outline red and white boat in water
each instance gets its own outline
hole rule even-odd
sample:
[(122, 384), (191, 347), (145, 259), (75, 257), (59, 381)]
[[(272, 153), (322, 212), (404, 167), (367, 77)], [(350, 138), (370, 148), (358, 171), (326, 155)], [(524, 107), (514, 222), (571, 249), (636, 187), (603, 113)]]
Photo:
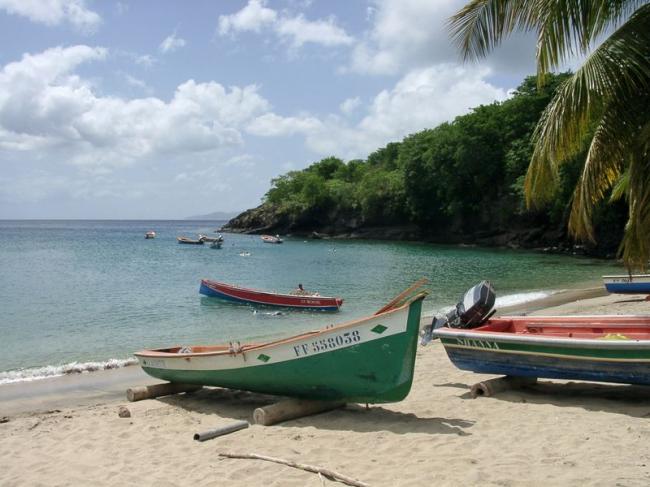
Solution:
[(210, 297), (216, 297), (230, 301), (248, 304), (284, 307), (299, 309), (323, 311), (338, 311), (343, 303), (343, 299), (334, 297), (326, 297), (305, 292), (301, 294), (284, 294), (245, 288), (215, 281), (205, 279), (201, 281), (200, 293)]
[(283, 241), (280, 237), (279, 235), (271, 236), (273, 235), (261, 235), (261, 238), (264, 243), (268, 243), (279, 244), (283, 243)]

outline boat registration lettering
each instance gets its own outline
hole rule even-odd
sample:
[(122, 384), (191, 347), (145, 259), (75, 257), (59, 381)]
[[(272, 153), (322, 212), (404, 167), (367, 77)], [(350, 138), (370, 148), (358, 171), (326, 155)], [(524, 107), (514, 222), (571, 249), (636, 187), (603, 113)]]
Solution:
[(148, 367), (159, 368), (166, 368), (165, 361), (162, 359), (156, 359), (146, 358), (148, 359), (143, 359), (143, 365)]
[(469, 347), (489, 349), (493, 349), (497, 350), (500, 348), (496, 342), (492, 342), (475, 339), (463, 338), (456, 338), (457, 344), (462, 346)]
[(362, 341), (358, 329), (350, 332), (346, 332), (333, 336), (301, 344), (293, 347), (296, 357), (306, 356), (310, 354), (322, 352), (335, 349), (347, 345)]

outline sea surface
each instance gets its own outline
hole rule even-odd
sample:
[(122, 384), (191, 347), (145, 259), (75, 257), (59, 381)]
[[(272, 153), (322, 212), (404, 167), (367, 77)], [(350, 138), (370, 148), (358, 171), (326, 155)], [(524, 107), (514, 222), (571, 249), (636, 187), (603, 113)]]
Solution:
[[(466, 289), (485, 278), (493, 282), (501, 306), (541, 298), (557, 291), (598, 282), (602, 274), (624, 272), (613, 262), (578, 257), (509, 250), (485, 249), (415, 243), (373, 241), (311, 240), (287, 237), (282, 245), (264, 244), (257, 235), (226, 234), (222, 249), (178, 244), (175, 237), (182, 235), (195, 238), (198, 233), (212, 235), (225, 222), (209, 221), (0, 221), (0, 384), (120, 366), (135, 362), (131, 353), (140, 349), (176, 345), (213, 344), (290, 335), (371, 314), (421, 276), (431, 280), (424, 310), (438, 312), (455, 304)], [(289, 292), (299, 284), (324, 296), (340, 296), (346, 300), (339, 313), (308, 312), (254, 308), (202, 296), (198, 292), (201, 277), (260, 289)], [(157, 233), (156, 239), (143, 239), (149, 229)]]

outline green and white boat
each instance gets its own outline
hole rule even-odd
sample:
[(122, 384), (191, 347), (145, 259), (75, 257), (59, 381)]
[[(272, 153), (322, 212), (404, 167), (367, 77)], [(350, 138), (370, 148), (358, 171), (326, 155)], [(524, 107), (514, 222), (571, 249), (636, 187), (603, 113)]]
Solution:
[(135, 353), (143, 370), (151, 376), (171, 382), (223, 387), (284, 396), (318, 400), (344, 400), (349, 402), (380, 403), (401, 401), (408, 395), (412, 383), (422, 304), (426, 293), (414, 291), (418, 282), (375, 314), (369, 317), (275, 341), (257, 344), (233, 344), (210, 346), (184, 346), (142, 351)]

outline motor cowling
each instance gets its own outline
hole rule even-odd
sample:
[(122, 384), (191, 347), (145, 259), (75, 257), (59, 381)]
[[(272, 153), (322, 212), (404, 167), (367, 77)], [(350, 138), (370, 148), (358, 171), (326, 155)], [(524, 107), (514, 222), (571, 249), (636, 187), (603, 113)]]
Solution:
[(422, 331), (422, 337), (421, 344), (425, 345), (432, 340), (432, 330), (445, 326), (452, 328), (456, 328), (469, 329), (478, 327), (491, 316), (495, 312), (493, 309), (495, 303), (496, 295), (490, 281), (484, 280), (474, 286), (465, 292), (460, 302), (449, 312), (445, 315), (439, 318), (434, 317), (432, 323), (424, 327)]
[(486, 280), (477, 284), (468, 290), (464, 295), (461, 301), (457, 304), (453, 310), (446, 315), (446, 326), (453, 328), (457, 328), (470, 329), (479, 326), (488, 316), (494, 307), (496, 296), (493, 288), (490, 282)]

